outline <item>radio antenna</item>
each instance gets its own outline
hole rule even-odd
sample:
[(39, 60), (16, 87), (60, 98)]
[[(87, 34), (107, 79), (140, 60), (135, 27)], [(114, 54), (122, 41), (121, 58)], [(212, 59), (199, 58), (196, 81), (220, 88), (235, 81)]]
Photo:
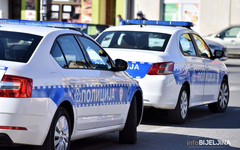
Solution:
[[(139, 6), (137, 4), (137, 10), (139, 13)], [(142, 27), (142, 22), (141, 24), (142, 19), (141, 21), (140, 19), (140, 27)]]

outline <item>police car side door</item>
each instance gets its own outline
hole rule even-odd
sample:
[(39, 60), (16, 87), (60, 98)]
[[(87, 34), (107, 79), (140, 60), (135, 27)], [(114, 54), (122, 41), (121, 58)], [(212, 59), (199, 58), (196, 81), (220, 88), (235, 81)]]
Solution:
[(196, 44), (198, 48), (198, 50), (204, 62), (205, 71), (204, 86), (204, 93), (203, 102), (210, 101), (216, 101), (218, 97), (219, 89), (219, 81), (220, 71), (219, 60), (217, 59), (211, 59), (212, 54), (210, 49), (207, 45), (202, 39), (201, 37), (195, 34), (192, 34), (194, 38)]
[(121, 124), (123, 121), (123, 115), (124, 109), (127, 103), (127, 86), (125, 86), (125, 79), (122, 74), (112, 70), (113, 66), (112, 60), (111, 59), (105, 51), (94, 42), (86, 37), (78, 36), (79, 39), (82, 45), (88, 54), (89, 57), (92, 63), (92, 66), (101, 84), (101, 90), (97, 93), (99, 97), (99, 104), (100, 102), (99, 109), (99, 118), (98, 122), (97, 127), (103, 127), (105, 126)]
[(190, 108), (192, 106), (198, 105), (202, 102), (204, 86), (204, 64), (203, 60), (199, 57), (197, 52), (190, 34), (186, 33), (184, 33), (180, 35), (179, 44), (180, 42), (180, 48), (184, 56), (184, 57), (187, 62), (187, 67), (189, 76), (190, 92), (190, 100), (189, 104)]
[(75, 114), (75, 119), (76, 125), (77, 130), (84, 130), (89, 129), (96, 128), (97, 123), (98, 111), (98, 103), (92, 100), (91, 94), (94, 90), (94, 87), (99, 85), (98, 79), (95, 74), (93, 70), (89, 69), (90, 65), (87, 63), (78, 43), (73, 35), (63, 35), (58, 37), (52, 47), (51, 54), (58, 63), (56, 66), (61, 73), (62, 73), (66, 80), (63, 86), (69, 89), (71, 97), (73, 101), (73, 107)]

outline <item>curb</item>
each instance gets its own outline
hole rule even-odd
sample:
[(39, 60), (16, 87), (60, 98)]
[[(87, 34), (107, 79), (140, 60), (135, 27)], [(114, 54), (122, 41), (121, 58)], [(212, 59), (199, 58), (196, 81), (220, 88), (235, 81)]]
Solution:
[(232, 58), (239, 59), (240, 58), (240, 54), (228, 54), (228, 58)]

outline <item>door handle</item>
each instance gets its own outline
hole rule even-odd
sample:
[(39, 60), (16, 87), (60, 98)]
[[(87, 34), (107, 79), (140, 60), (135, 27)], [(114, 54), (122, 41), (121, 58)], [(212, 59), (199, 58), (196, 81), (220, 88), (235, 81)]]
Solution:
[(194, 66), (192, 65), (190, 65), (190, 69), (193, 70), (194, 68)]
[(104, 79), (99, 79), (99, 82), (101, 83), (105, 83), (108, 82)]
[(69, 83), (72, 84), (76, 84), (78, 82), (75, 80), (69, 80)]
[(205, 70), (209, 70), (209, 66), (207, 66), (206, 65)]

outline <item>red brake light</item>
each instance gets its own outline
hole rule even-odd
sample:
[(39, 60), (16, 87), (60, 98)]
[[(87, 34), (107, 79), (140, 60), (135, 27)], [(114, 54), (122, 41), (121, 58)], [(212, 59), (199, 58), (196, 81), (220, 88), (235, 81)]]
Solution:
[(147, 74), (150, 75), (163, 75), (172, 74), (174, 69), (174, 63), (172, 62), (164, 62), (160, 63), (154, 63), (149, 70)]
[(31, 97), (32, 87), (32, 79), (18, 76), (6, 75), (4, 75), (1, 82), (0, 83), (0, 97)]
[(0, 129), (4, 129), (15, 130), (28, 130), (24, 127), (18, 127), (4, 126), (0, 126)]

